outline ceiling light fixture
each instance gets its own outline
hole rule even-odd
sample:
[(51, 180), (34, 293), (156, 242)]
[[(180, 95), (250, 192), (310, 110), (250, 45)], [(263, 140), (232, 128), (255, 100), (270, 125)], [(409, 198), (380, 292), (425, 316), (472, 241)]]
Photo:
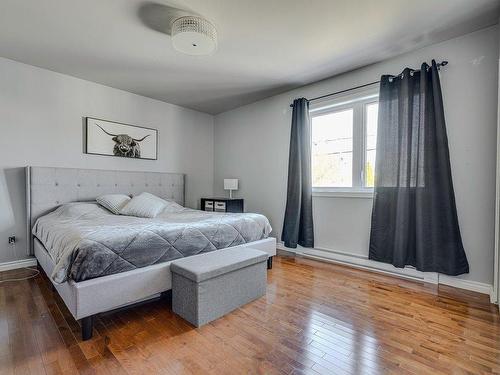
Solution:
[(173, 47), (180, 52), (190, 55), (207, 55), (213, 53), (217, 48), (217, 32), (215, 26), (205, 19), (195, 16), (184, 16), (173, 21), (171, 34)]

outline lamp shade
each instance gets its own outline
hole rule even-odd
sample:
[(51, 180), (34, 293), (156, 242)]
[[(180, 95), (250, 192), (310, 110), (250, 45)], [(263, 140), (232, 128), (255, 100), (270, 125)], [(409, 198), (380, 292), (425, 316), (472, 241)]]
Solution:
[(217, 33), (215, 27), (208, 21), (200, 17), (194, 16), (185, 16), (174, 20), (171, 26), (171, 35), (173, 47), (180, 52), (190, 55), (205, 55), (213, 53), (217, 47)]
[(224, 189), (227, 190), (238, 190), (238, 179), (224, 179)]

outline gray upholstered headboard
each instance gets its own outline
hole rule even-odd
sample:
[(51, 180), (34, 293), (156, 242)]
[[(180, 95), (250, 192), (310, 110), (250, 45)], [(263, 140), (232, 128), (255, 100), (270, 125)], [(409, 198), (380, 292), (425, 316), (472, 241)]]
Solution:
[(27, 226), (28, 236), (30, 240), (29, 253), (32, 254), (32, 239), (31, 230), (34, 224), (39, 217), (51, 211), (61, 204), (77, 201), (87, 201), (94, 200), (100, 195), (113, 193), (136, 194), (146, 191), (162, 198), (174, 200), (184, 206), (184, 174), (170, 173), (123, 171), (67, 168), (37, 167), (26, 167), (27, 197)]

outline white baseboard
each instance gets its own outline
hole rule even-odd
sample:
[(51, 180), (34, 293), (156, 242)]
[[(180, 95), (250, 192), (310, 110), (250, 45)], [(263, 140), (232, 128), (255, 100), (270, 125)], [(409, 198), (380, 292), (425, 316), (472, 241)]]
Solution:
[(26, 259), (20, 260), (15, 261), (0, 263), (0, 272), (5, 271), (22, 268), (28, 267), (32, 267), (37, 265), (37, 261), (36, 258), (30, 258)]
[(368, 270), (408, 279), (427, 282), (435, 284), (441, 284), (489, 295), (491, 302), (496, 302), (493, 298), (493, 290), (492, 285), (445, 275), (429, 272), (421, 272), (411, 267), (397, 268), (389, 264), (378, 262), (371, 260), (366, 256), (331, 250), (332, 249), (316, 248), (312, 249), (300, 248), (294, 249), (285, 247), (280, 241), (276, 248), (298, 254), (308, 258), (335, 263), (347, 265), (357, 268)]
[(439, 274), (439, 284), (442, 284), (462, 289), (464, 289), (480, 293), (489, 295), (492, 303), (497, 302), (492, 299), (493, 293), (493, 286), (491, 285), (475, 281), (462, 279), (456, 277), (445, 275)]

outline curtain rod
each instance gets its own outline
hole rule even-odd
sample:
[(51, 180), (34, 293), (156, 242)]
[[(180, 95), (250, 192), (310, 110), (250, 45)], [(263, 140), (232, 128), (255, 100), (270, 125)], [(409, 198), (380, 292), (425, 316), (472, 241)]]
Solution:
[[(342, 93), (358, 89), (373, 85), (381, 82), (380, 81), (380, 80), (373, 82), (346, 89), (331, 93), (316, 97), (308, 100), (309, 102), (314, 101), (325, 98), (331, 96), (337, 95)], [(445, 60), (437, 64), (438, 70), (443, 66), (443, 67), (447, 65), (448, 63), (449, 62)], [(419, 69), (415, 70), (411, 70), (411, 72), (417, 72), (421, 70)], [(391, 77), (398, 77), (403, 75), (401, 74)], [(293, 104), (290, 104), (290, 107), (293, 107)]]

